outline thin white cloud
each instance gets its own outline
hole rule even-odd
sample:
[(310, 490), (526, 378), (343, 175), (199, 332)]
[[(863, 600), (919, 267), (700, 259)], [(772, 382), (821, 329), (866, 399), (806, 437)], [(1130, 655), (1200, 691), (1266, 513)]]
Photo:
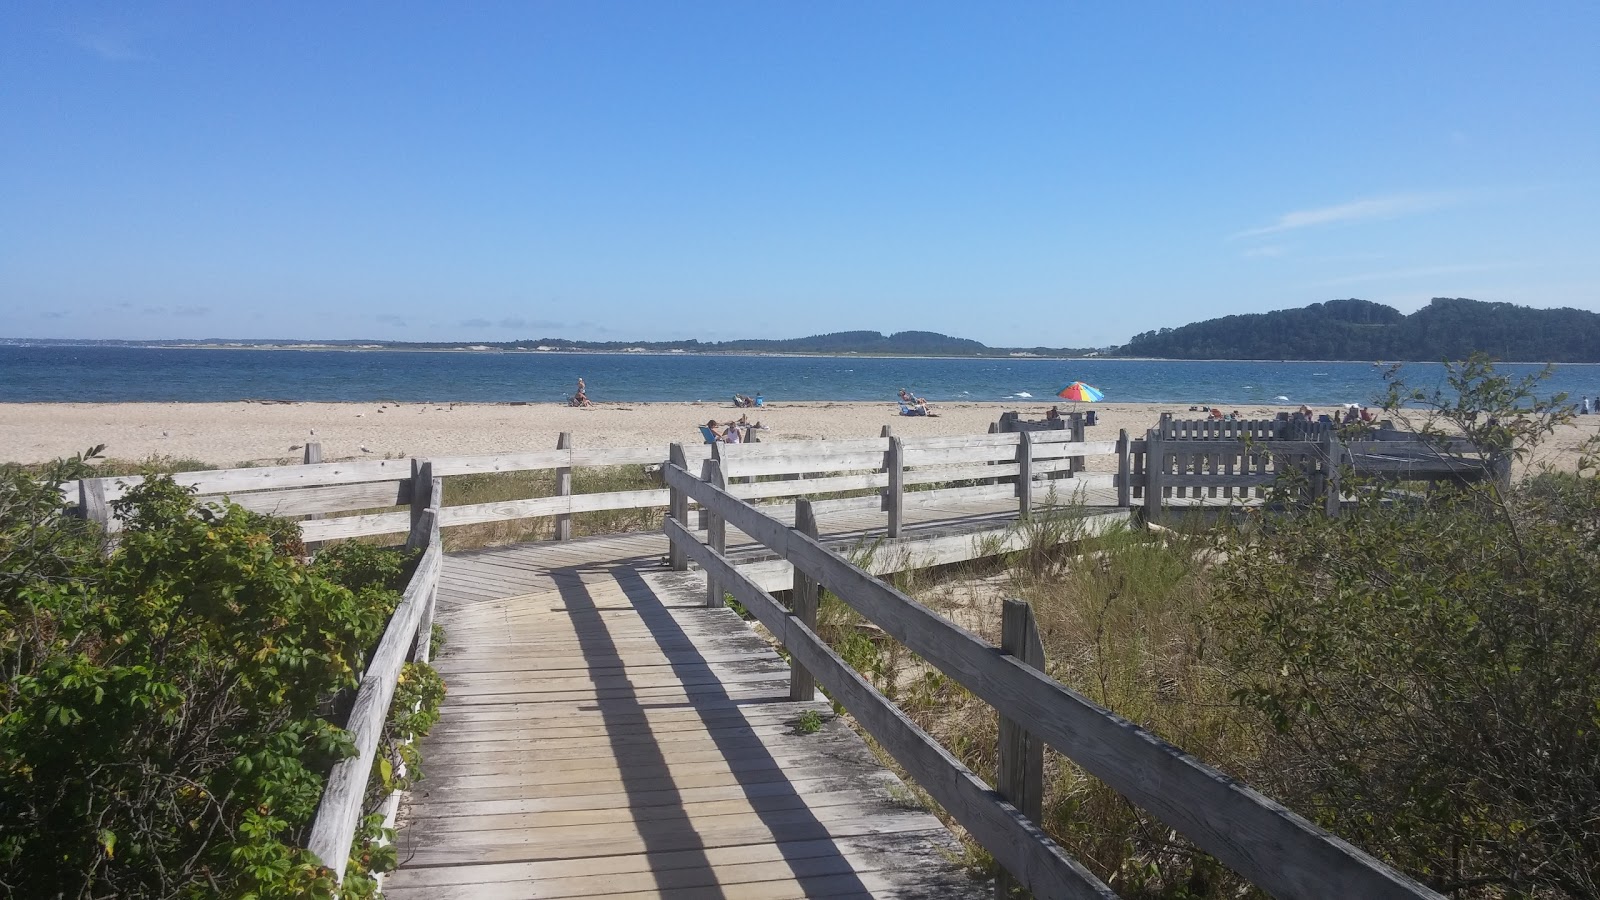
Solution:
[(1264, 236), (1316, 226), (1388, 219), (1428, 212), (1459, 202), (1459, 196), (1451, 193), (1403, 193), (1362, 199), (1331, 206), (1285, 213), (1273, 224), (1234, 233), (1233, 239)]
[(1499, 270), (1515, 267), (1514, 263), (1487, 263), (1485, 264), (1465, 264), (1432, 266), (1356, 274), (1311, 283), (1308, 287), (1328, 287), (1380, 281), (1394, 281), (1465, 274)]
[(72, 35), (73, 41), (83, 48), (109, 62), (126, 62), (140, 60), (146, 58), (134, 48), (131, 35), (107, 29), (82, 31)]
[(1277, 245), (1266, 245), (1247, 249), (1241, 254), (1245, 258), (1278, 258), (1284, 256), (1288, 252), (1285, 247)]

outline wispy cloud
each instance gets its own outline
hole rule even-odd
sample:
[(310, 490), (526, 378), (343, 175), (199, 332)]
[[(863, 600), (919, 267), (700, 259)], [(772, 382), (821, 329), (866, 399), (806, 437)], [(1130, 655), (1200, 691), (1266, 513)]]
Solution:
[(1254, 247), (1246, 250), (1241, 254), (1245, 258), (1278, 258), (1287, 254), (1287, 248), (1279, 245), (1264, 245), (1266, 246)]
[(1439, 192), (1435, 193), (1403, 193), (1362, 199), (1326, 207), (1294, 211), (1281, 215), (1274, 224), (1237, 232), (1229, 237), (1233, 239), (1264, 236), (1317, 226), (1390, 219), (1432, 211), (1455, 204), (1461, 199), (1458, 194)]
[(108, 62), (128, 62), (142, 60), (146, 57), (135, 48), (133, 35), (125, 31), (107, 27), (100, 27), (76, 31), (70, 35), (71, 40), (79, 46)]
[(1476, 273), (1514, 268), (1517, 263), (1484, 263), (1473, 264), (1441, 265), (1362, 273), (1314, 282), (1308, 287), (1328, 287), (1371, 282), (1404, 280)]
[(460, 321), (461, 327), (476, 328), (486, 328), (491, 326), (492, 324), (489, 320), (481, 318), (473, 318)]
[(379, 323), (399, 327), (407, 327), (408, 323), (405, 318), (394, 314), (380, 314), (373, 317)]
[(200, 306), (179, 306), (173, 309), (172, 315), (180, 317), (202, 317), (208, 315), (211, 311), (210, 307)]

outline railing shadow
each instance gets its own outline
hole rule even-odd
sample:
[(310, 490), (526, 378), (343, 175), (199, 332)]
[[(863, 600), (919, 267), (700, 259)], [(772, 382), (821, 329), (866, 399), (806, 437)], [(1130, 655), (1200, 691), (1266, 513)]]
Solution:
[[(709, 849), (738, 843), (773, 844), (794, 879), (827, 877), (829, 892), (868, 892), (843, 852), (797, 790), (784, 766), (745, 717), (744, 711), (787, 702), (787, 669), (774, 661), (769, 671), (751, 670), (731, 687), (700, 652), (694, 640), (633, 564), (605, 563), (648, 635), (668, 661), (664, 667), (685, 687), (682, 698), (651, 698), (630, 684), (597, 692), (596, 707), (605, 726), (636, 830), (647, 854), (655, 855), (665, 867), (650, 871), (658, 890), (696, 897), (725, 898)], [(705, 840), (688, 805), (694, 802), (677, 783), (671, 764), (659, 741), (639, 742), (639, 733), (651, 731), (649, 711), (671, 708), (692, 709), (765, 832), (753, 831), (747, 838)], [(624, 678), (623, 651), (581, 574), (597, 568), (592, 565), (550, 571), (574, 625), (583, 657), (595, 662), (590, 671), (613, 669)], [(807, 775), (837, 777), (843, 785), (851, 774), (840, 760), (825, 773), (812, 771)], [(810, 747), (825, 754), (828, 745), (820, 739)]]

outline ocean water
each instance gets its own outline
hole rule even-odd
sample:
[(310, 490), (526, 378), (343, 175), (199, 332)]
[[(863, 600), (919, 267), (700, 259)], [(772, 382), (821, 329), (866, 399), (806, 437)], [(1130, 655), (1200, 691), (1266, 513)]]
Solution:
[[(1369, 402), (1383, 390), (1382, 367), (1360, 362), (841, 358), (635, 354), (185, 349), (78, 346), (0, 345), (0, 402), (189, 402), (264, 399), (315, 401), (376, 401), (561, 402), (581, 375), (596, 402), (723, 400), (737, 391), (777, 401), (893, 401), (901, 386), (934, 402), (1044, 403), (1067, 382), (1080, 379), (1104, 390), (1107, 402), (1152, 402), (1232, 406), (1286, 403), (1319, 406)], [(1562, 364), (1540, 390), (1545, 395), (1565, 390), (1573, 398), (1600, 395), (1600, 364)], [(1438, 385), (1444, 369), (1438, 364), (1413, 363), (1405, 366), (1407, 382), (1426, 389)], [(1538, 365), (1516, 364), (1501, 367), (1516, 373), (1537, 373)]]

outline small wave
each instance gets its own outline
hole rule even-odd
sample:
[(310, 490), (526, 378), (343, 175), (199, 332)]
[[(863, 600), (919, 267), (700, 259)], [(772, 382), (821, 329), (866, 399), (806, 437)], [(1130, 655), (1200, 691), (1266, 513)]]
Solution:
[(1018, 392), (1012, 395), (1013, 397), (1018, 398), (1024, 398), (1031, 399), (1033, 395), (1031, 393), (1023, 391), (1025, 392)]
[(1283, 395), (1278, 395), (1273, 399), (1280, 402), (1288, 402), (1289, 398)]
[(1311, 373), (1312, 377), (1325, 377), (1330, 373), (1322, 372), (1315, 372)]

